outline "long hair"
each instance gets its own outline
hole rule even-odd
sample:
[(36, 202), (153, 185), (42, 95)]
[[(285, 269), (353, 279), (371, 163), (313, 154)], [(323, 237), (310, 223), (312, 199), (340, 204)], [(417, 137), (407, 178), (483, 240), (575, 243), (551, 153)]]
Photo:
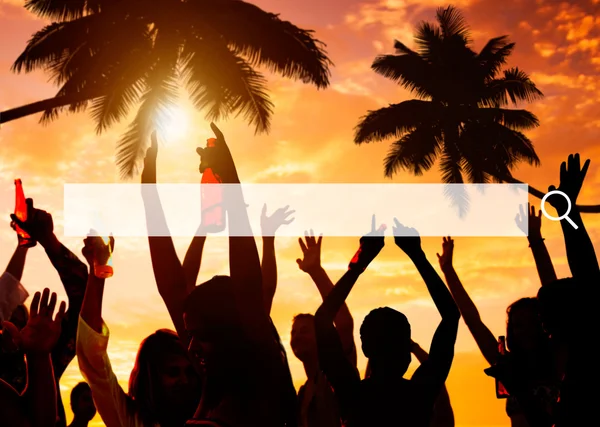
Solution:
[(518, 366), (527, 371), (531, 371), (531, 366), (527, 366), (526, 350), (520, 346), (516, 339), (513, 325), (515, 313), (521, 310), (526, 310), (531, 312), (534, 316), (536, 320), (534, 326), (534, 356), (537, 361), (536, 366), (538, 372), (546, 375), (552, 368), (552, 353), (550, 347), (550, 340), (543, 326), (540, 316), (540, 305), (538, 299), (534, 297), (526, 297), (513, 302), (507, 309), (507, 316), (506, 339), (507, 347)]
[[(285, 370), (284, 374), (284, 378), (282, 378), (282, 393), (285, 393), (283, 413), (283, 421), (285, 427), (296, 427), (298, 423), (298, 413), (297, 396), (288, 362), (286, 351), (282, 343), (277, 330), (271, 319), (271, 324), (274, 336), (276, 341), (279, 345), (282, 357), (283, 369)], [(297, 315), (294, 319), (298, 317), (303, 315)]]
[[(257, 364), (262, 364), (264, 360), (256, 358), (255, 344), (249, 342), (242, 326), (234, 293), (234, 284), (229, 276), (214, 276), (213, 278), (196, 287), (187, 297), (184, 303), (184, 313), (190, 313), (201, 318), (206, 328), (205, 333), (218, 340), (220, 362), (226, 367), (226, 372), (220, 372), (220, 376), (213, 383), (207, 379), (206, 384), (211, 387), (203, 397), (203, 404), (207, 409), (214, 408), (225, 395), (236, 395), (251, 406), (252, 402), (251, 397), (256, 394), (257, 388), (265, 386), (263, 379), (257, 377)], [(287, 356), (275, 326), (271, 320), (271, 327), (273, 338), (280, 348), (282, 368), (282, 375), (276, 383), (281, 387), (277, 390), (282, 399), (282, 423), (287, 427), (295, 427), (297, 423), (297, 403), (296, 394), (287, 360)], [(207, 371), (207, 378), (211, 378), (211, 373)], [(269, 369), (276, 369), (273, 365)]]
[(141, 343), (136, 358), (135, 364), (131, 373), (129, 381), (129, 390), (130, 404), (134, 405), (136, 411), (145, 425), (152, 425), (159, 422), (163, 400), (163, 391), (161, 386), (159, 368), (165, 359), (172, 355), (180, 355), (187, 358), (187, 353), (178, 336), (174, 331), (167, 329), (161, 329), (146, 337)]

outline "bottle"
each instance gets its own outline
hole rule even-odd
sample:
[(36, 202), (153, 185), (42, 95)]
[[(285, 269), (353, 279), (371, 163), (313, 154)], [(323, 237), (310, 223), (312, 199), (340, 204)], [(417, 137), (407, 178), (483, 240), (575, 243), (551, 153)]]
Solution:
[(109, 255), (108, 259), (105, 264), (101, 264), (97, 263), (96, 259), (94, 259), (94, 275), (99, 278), (104, 279), (112, 277), (114, 272), (112, 265), (112, 253), (110, 245), (110, 239), (107, 237), (101, 237), (107, 247), (108, 245)]
[[(222, 205), (223, 201), (223, 196), (222, 179), (213, 171), (211, 167), (207, 167), (202, 173), (201, 186), (201, 223), (203, 228), (208, 232), (217, 233), (223, 231), (226, 225), (225, 220), (225, 210)], [(207, 140), (207, 148), (214, 147), (216, 140), (214, 137)], [(218, 185), (209, 185), (211, 184), (220, 184)]]
[[(21, 179), (14, 179), (16, 193), (15, 208), (14, 213), (17, 218), (23, 222), (27, 220), (28, 210)], [(19, 237), (19, 246), (24, 247), (32, 247), (36, 245), (36, 241), (31, 238), (31, 236), (15, 223), (15, 228), (17, 233)]]
[[(503, 398), (507, 398), (511, 395), (509, 393), (501, 381), (496, 378), (496, 390), (497, 398), (501, 399)], [(502, 359), (506, 354), (506, 344), (504, 336), (499, 336), (498, 341), (498, 353)]]
[[(366, 268), (366, 266), (358, 266), (358, 265), (362, 251), (362, 237), (361, 239), (361, 243), (358, 250), (357, 251), (351, 260), (348, 267), (348, 270), (354, 269), (358, 268), (360, 271), (364, 271)], [(381, 224), (377, 231), (376, 235), (378, 234), (383, 235), (383, 233), (387, 228), (386, 224)]]

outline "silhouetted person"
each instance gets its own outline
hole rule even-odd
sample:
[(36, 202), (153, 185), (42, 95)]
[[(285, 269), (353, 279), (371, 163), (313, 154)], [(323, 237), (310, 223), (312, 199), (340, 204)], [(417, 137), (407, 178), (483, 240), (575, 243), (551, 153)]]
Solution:
[[(298, 395), (299, 409), (299, 426), (304, 427), (330, 427), (341, 426), (341, 420), (338, 405), (330, 385), (319, 366), (314, 319), (314, 315), (304, 313), (295, 316), (293, 320), (290, 344), (295, 355), (303, 364), (307, 378), (306, 382), (300, 389)], [(298, 267), (309, 275), (324, 299), (333, 289), (333, 284), (322, 266), (320, 260), (322, 237), (315, 238), (312, 229), (310, 234), (305, 233), (305, 243), (300, 237), (299, 242), (303, 255), (303, 259), (297, 259)], [(356, 369), (357, 357), (353, 334), (353, 319), (345, 303), (336, 315), (335, 326), (341, 340), (345, 355), (352, 366)]]
[[(564, 236), (568, 263), (573, 277), (559, 280), (541, 288), (537, 295), (541, 305), (541, 313), (544, 326), (550, 335), (557, 356), (559, 369), (563, 379), (561, 384), (556, 423), (556, 427), (576, 427), (596, 424), (598, 419), (598, 401), (600, 401), (600, 371), (597, 354), (597, 337), (600, 330), (597, 307), (600, 296), (600, 269), (592, 242), (586, 230), (576, 203), (590, 163), (588, 159), (582, 167), (579, 154), (569, 156), (568, 161), (561, 164), (559, 190), (566, 194), (570, 200), (570, 205), (565, 198), (558, 195), (551, 195), (548, 200), (556, 209), (558, 216), (568, 215), (578, 228), (573, 227), (568, 221), (562, 220), (561, 225)], [(557, 189), (552, 185), (549, 192)]]
[(41, 293), (36, 291), (31, 304), (31, 311), (25, 326), (21, 329), (8, 321), (3, 321), (2, 340), (11, 341), (14, 347), (24, 353), (26, 361), (26, 369), (27, 381), (23, 391), (19, 392), (4, 380), (0, 379), (0, 422), (3, 426), (28, 427), (55, 427), (58, 418), (57, 403), (57, 388), (54, 376), (51, 352), (56, 345), (61, 334), (61, 325), (65, 315), (66, 306), (65, 302), (61, 302), (55, 318), (54, 315), (58, 297), (47, 288)]
[(84, 382), (79, 382), (72, 390), (70, 396), (70, 404), (74, 417), (69, 427), (87, 427), (89, 423), (94, 417), (96, 413), (96, 408), (92, 396), (91, 390), (88, 384)]
[(107, 352), (109, 330), (102, 317), (102, 304), (105, 280), (94, 276), (94, 264), (105, 265), (110, 253), (114, 252), (114, 242), (112, 238), (110, 244), (113, 248), (110, 252), (101, 237), (89, 237), (84, 240), (83, 254), (90, 268), (87, 287), (79, 321), (77, 341), (77, 353), (80, 370), (91, 389), (98, 412), (107, 427), (180, 427), (191, 417), (200, 398), (200, 379), (190, 361), (186, 350), (175, 332), (167, 329), (158, 330), (144, 339), (140, 345), (129, 380), (129, 389), (127, 394), (122, 389), (113, 371)]
[[(58, 240), (54, 232), (53, 218), (49, 212), (34, 208), (32, 199), (27, 199), (28, 215), (26, 221), (22, 222), (15, 215), (11, 215), (13, 228), (18, 225), (43, 247), (51, 263), (58, 273), (67, 295), (69, 303), (67, 312), (63, 320), (60, 337), (52, 352), (53, 369), (57, 388), (64, 372), (76, 354), (75, 344), (78, 320), (87, 280), (87, 270), (84, 263)], [(12, 385), (17, 391), (22, 391), (26, 382), (25, 371), (25, 362), (22, 352), (16, 351), (0, 352), (0, 377)], [(24, 266), (26, 250), (18, 247), (6, 270), (20, 280)], [(23, 327), (28, 319), (28, 313), (25, 305), (19, 305), (12, 314), (11, 318), (17, 327)], [(55, 427), (66, 427), (66, 418), (60, 393), (58, 390), (58, 419)]]
[(539, 305), (536, 298), (522, 298), (510, 305), (507, 310), (506, 339), (508, 350), (504, 358), (500, 355), (496, 338), (483, 322), (475, 305), (463, 286), (453, 266), (454, 241), (449, 237), (443, 239), (443, 253), (438, 258), (449, 288), (460, 310), (464, 320), (484, 357), (490, 364), (495, 366), (491, 371), (511, 393), (506, 403), (506, 411), (513, 426), (551, 427), (553, 420), (553, 408), (558, 392), (558, 379), (554, 357), (548, 336), (543, 327), (539, 317)]
[[(454, 414), (447, 388), (444, 386), (434, 406), (434, 410), (431, 422), (430, 427), (454, 427), (455, 423)], [(420, 347), (418, 343), (411, 341), (411, 352), (417, 358), (420, 363), (424, 363), (429, 357), (428, 353)], [(371, 374), (370, 364), (368, 362), (365, 373), (365, 378), (369, 378)]]
[(209, 422), (215, 425), (234, 426), (261, 426), (268, 427), (295, 426), (297, 422), (296, 395), (287, 363), (278, 335), (271, 321), (265, 305), (262, 272), (256, 244), (252, 233), (235, 165), (223, 136), (215, 124), (210, 125), (217, 137), (215, 147), (202, 151), (202, 162), (210, 155), (212, 169), (227, 184), (236, 184), (226, 191), (223, 198), (227, 212), (229, 228), (229, 254), (230, 276), (218, 276), (198, 286), (189, 294), (184, 303), (184, 324), (190, 339), (189, 351), (199, 371), (203, 373), (204, 380), (201, 401), (193, 420), (188, 421), (189, 425), (205, 425)]
[(335, 391), (346, 427), (389, 426), (393, 425), (429, 427), (432, 417), (435, 403), (443, 387), (452, 363), (460, 314), (449, 292), (427, 259), (421, 248), (420, 239), (415, 230), (405, 228), (395, 220), (394, 234), (396, 244), (411, 258), (424, 280), (442, 319), (434, 335), (429, 358), (415, 372), (410, 380), (403, 378), (411, 360), (411, 327), (405, 315), (388, 307), (375, 309), (366, 316), (360, 330), (363, 352), (368, 359), (371, 367), (371, 376), (361, 381), (358, 374), (345, 358), (338, 334), (333, 326), (333, 319), (359, 277), (384, 246), (383, 232), (376, 230), (374, 220), (370, 234), (362, 238), (359, 251), (350, 263), (348, 272), (342, 277), (317, 311), (315, 318), (320, 365)]

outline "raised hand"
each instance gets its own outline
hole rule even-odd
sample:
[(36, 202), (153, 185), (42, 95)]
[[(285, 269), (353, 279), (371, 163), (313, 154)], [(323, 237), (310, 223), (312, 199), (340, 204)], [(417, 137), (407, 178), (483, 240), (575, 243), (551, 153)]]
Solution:
[(420, 237), (416, 229), (407, 227), (403, 225), (399, 222), (397, 218), (394, 218), (394, 224), (393, 230), (394, 238), (396, 245), (406, 253), (409, 257), (418, 253), (422, 253), (421, 242)]
[(32, 239), (44, 245), (51, 240), (54, 235), (53, 232), (53, 220), (51, 214), (42, 210), (34, 208), (33, 201), (31, 198), (26, 199), (27, 209), (27, 221), (21, 221), (15, 214), (11, 214), (11, 227), (15, 230), (15, 225), (17, 225), (30, 235)]
[(214, 147), (209, 147), (205, 148), (199, 147), (195, 150), (201, 156), (201, 162), (199, 168), (200, 172), (203, 173), (205, 169), (209, 167), (219, 176), (220, 176), (224, 183), (239, 183), (236, 167), (229, 149), (226, 142), (223, 134), (217, 126), (211, 122), (210, 126), (216, 138)]
[[(582, 168), (579, 154), (572, 154), (568, 156), (568, 161), (561, 164), (560, 173), (560, 183), (558, 190), (563, 192), (568, 196), (573, 206), (575, 205), (590, 164), (590, 159), (586, 160)], [(555, 195), (548, 198), (549, 203), (556, 208), (557, 212), (561, 215), (567, 212), (568, 207), (567, 200), (559, 195)], [(548, 190), (550, 192), (558, 189), (553, 184)]]
[(454, 240), (449, 236), (443, 238), (442, 249), (442, 255), (436, 253), (442, 272), (452, 268), (453, 253), (454, 245)]
[(305, 237), (306, 243), (299, 237), (299, 244), (303, 254), (303, 259), (298, 258), (296, 261), (300, 269), (305, 272), (310, 274), (312, 272), (316, 271), (321, 268), (321, 264), (320, 257), (321, 253), (322, 233), (316, 240), (312, 229), (309, 233), (305, 231)]
[(158, 146), (156, 130), (151, 133), (151, 143), (146, 152), (145, 160), (145, 163), (152, 162), (156, 162), (158, 151)]
[(95, 231), (91, 230), (89, 235), (84, 240), (84, 246), (82, 249), (82, 253), (91, 268), (95, 265), (106, 265), (107, 262), (114, 250), (114, 246), (115, 242), (114, 237), (110, 236), (109, 239), (109, 244), (106, 244), (102, 237), (96, 235)]
[(382, 224), (378, 229), (376, 226), (376, 218), (373, 214), (371, 225), (371, 231), (360, 239), (360, 245), (359, 249), (351, 260), (348, 269), (353, 270), (364, 271), (370, 263), (379, 253), (385, 245), (384, 236), (384, 232), (386, 228), (385, 224)]
[(47, 287), (42, 294), (36, 291), (31, 306), (29, 319), (26, 325), (20, 332), (14, 324), (7, 322), (3, 322), (4, 329), (10, 334), (14, 343), (22, 350), (26, 353), (32, 353), (45, 354), (50, 353), (58, 341), (61, 331), (61, 324), (62, 320), (65, 315), (66, 306), (66, 302), (61, 302), (58, 313), (53, 320), (53, 317), (57, 301), (57, 296), (55, 292), (50, 295), (50, 291)]
[(529, 215), (527, 215), (522, 205), (519, 206), (520, 213), (516, 216), (515, 221), (518, 227), (527, 235), (529, 239), (541, 239), (541, 223), (542, 213), (539, 209), (537, 216), (535, 206), (528, 204), (527, 210), (528, 208)]
[(277, 209), (271, 216), (267, 216), (267, 206), (268, 205), (264, 204), (262, 209), (261, 216), (261, 226), (262, 236), (274, 236), (278, 228), (282, 225), (287, 225), (294, 221), (295, 218), (289, 218), (289, 216), (296, 212), (293, 210), (289, 210), (289, 205), (282, 208)]

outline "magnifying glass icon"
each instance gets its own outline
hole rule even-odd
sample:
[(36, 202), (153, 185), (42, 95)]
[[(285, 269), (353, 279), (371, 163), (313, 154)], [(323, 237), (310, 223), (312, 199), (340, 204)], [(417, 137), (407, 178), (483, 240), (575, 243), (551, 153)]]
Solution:
[[(541, 209), (544, 216), (548, 219), (554, 221), (560, 221), (564, 219), (575, 229), (578, 229), (578, 227), (573, 220), (571, 220), (568, 216), (572, 208), (572, 204), (567, 194), (561, 191), (557, 190), (553, 190), (544, 195), (541, 201)], [(565, 198), (567, 202), (567, 208), (566, 212), (562, 215), (558, 217), (556, 217), (549, 215), (545, 208), (545, 204), (548, 197), (555, 194), (559, 195)]]

